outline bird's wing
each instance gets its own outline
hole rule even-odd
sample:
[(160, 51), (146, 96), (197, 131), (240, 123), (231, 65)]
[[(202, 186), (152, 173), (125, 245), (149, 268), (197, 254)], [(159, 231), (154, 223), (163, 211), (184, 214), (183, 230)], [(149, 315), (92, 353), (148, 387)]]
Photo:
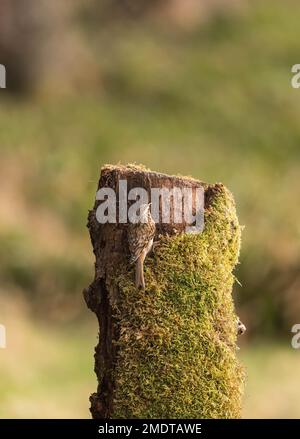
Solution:
[(148, 246), (149, 242), (154, 236), (155, 232), (155, 228), (152, 227), (148, 224), (142, 224), (138, 223), (140, 224), (135, 224), (130, 226), (128, 233), (129, 250), (131, 255), (130, 262), (133, 263), (139, 258), (144, 249)]

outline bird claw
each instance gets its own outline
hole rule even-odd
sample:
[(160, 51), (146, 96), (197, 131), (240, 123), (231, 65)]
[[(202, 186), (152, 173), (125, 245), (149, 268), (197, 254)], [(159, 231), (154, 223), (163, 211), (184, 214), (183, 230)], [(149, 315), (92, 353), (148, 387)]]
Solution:
[(157, 241), (153, 243), (152, 248), (152, 252), (155, 252), (155, 250), (158, 246), (159, 248), (160, 243), (161, 242)]

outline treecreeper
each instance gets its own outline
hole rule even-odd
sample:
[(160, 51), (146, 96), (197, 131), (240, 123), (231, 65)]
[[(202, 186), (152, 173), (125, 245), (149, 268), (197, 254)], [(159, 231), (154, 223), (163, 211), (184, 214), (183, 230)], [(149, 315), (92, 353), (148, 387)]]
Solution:
[(155, 234), (155, 223), (151, 215), (150, 207), (150, 203), (148, 204), (141, 204), (140, 209), (140, 216), (137, 220), (129, 224), (128, 229), (128, 239), (130, 255), (130, 262), (136, 264), (135, 283), (136, 287), (145, 289), (144, 272), (144, 262), (147, 255), (153, 247), (153, 242)]

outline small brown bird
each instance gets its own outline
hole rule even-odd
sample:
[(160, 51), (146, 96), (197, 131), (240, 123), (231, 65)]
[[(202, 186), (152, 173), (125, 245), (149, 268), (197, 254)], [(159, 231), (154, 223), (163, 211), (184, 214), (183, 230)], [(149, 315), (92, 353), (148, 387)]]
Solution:
[(239, 317), (237, 317), (237, 335), (243, 335), (246, 331), (246, 327), (241, 321)]
[(142, 204), (140, 207), (140, 215), (138, 220), (134, 223), (129, 223), (128, 234), (128, 239), (130, 254), (131, 254), (130, 261), (132, 263), (136, 263), (135, 284), (137, 288), (141, 288), (145, 289), (144, 272), (144, 261), (147, 255), (150, 251), (153, 245), (153, 241), (155, 234), (155, 223), (151, 215), (150, 208), (150, 204)]

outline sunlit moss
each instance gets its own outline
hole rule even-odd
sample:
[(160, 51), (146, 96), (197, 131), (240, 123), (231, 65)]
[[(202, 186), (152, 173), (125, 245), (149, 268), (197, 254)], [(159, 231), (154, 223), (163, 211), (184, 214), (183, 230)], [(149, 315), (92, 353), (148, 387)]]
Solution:
[(240, 230), (232, 196), (222, 185), (218, 185), (213, 199), (205, 213), (205, 229), (202, 234), (194, 235), (185, 234), (162, 238), (159, 246), (152, 255), (147, 258), (145, 269), (146, 291), (138, 291), (133, 285), (133, 273), (124, 266), (116, 280), (120, 290), (120, 302), (114, 306), (115, 317), (119, 323), (118, 356), (115, 371), (116, 388), (113, 399), (113, 418), (135, 417), (140, 418), (235, 418), (240, 416), (244, 377), (244, 372), (236, 356), (236, 329), (232, 290), (234, 279), (232, 271), (238, 260), (240, 241)]

